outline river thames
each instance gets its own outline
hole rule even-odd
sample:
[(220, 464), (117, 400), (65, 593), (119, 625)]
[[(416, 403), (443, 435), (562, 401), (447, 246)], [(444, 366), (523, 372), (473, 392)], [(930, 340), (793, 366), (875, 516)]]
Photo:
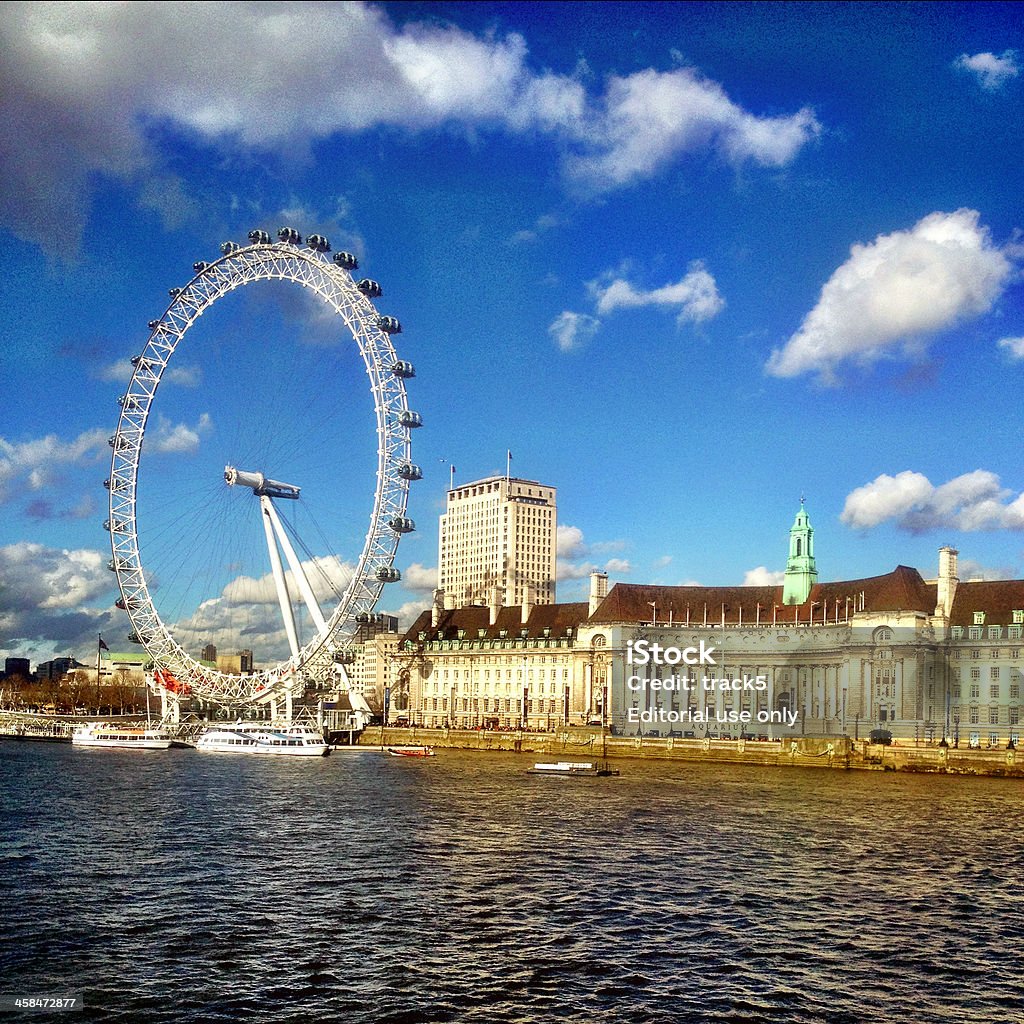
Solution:
[(447, 751), (425, 761), (349, 751), (322, 760), (82, 749), (57, 744), (0, 743), (2, 831), (0, 995), (83, 996), (82, 1020), (174, 1021), (541, 1022), (996, 1022), (1024, 1020), (1024, 963), (1020, 956), (1024, 869), (1020, 824), (1024, 784), (1011, 780), (618, 761), (619, 778), (539, 778), (525, 774), (533, 758)]

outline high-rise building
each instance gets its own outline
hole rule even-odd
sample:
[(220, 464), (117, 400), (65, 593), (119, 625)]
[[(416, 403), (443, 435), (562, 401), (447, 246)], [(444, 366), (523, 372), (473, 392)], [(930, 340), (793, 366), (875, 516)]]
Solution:
[(493, 603), (496, 594), (500, 605), (553, 604), (555, 599), (556, 548), (557, 526), (556, 489), (534, 481), (500, 476), (465, 484), (447, 491), (447, 511), (440, 517), (438, 586), (445, 594), (445, 605), (454, 608)]

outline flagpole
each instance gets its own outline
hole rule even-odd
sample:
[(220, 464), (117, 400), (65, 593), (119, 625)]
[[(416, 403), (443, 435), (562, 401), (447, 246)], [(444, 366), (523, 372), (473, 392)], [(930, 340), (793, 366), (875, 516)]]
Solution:
[(509, 449), (507, 449), (506, 475), (506, 480), (510, 479), (510, 471), (511, 453)]
[(455, 467), (453, 463), (450, 467), (450, 485), (449, 490), (454, 490), (454, 479)]
[(98, 634), (97, 654), (96, 665), (96, 713), (99, 714), (100, 682), (100, 670), (102, 643), (102, 635)]

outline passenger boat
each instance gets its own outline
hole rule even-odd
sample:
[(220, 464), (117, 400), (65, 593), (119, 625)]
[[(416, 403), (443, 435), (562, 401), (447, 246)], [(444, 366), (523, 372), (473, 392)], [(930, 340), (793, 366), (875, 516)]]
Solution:
[(595, 766), (593, 762), (572, 762), (562, 761), (554, 763), (537, 763), (531, 768), (527, 770), (528, 774), (571, 776), (616, 776), (620, 774), (618, 770), (609, 768), (605, 765), (600, 767)]
[(168, 749), (172, 743), (171, 735), (163, 729), (150, 727), (137, 727), (99, 722), (92, 722), (76, 727), (72, 735), (71, 744), (80, 746), (131, 749)]
[(239, 722), (210, 725), (196, 741), (196, 749), (205, 752), (246, 753), (295, 756), (327, 756), (332, 750), (319, 732), (306, 725), (277, 725), (267, 722)]
[(406, 757), (431, 757), (436, 756), (431, 747), (418, 745), (404, 745), (400, 746), (386, 747), (387, 751), (391, 756)]

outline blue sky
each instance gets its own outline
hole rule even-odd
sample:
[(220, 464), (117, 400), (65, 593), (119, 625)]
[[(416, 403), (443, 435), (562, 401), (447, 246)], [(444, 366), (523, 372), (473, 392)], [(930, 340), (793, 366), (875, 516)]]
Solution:
[[(377, 307), (403, 321), (398, 350), (417, 367), (409, 402), (425, 418), (413, 451), (424, 471), (409, 508), (420, 529), (399, 548), (405, 583), (387, 591), (380, 607), (408, 617), (428, 602), (437, 558), (437, 522), (453, 462), (460, 482), (502, 471), (511, 448), (513, 473), (557, 486), (562, 539), (560, 600), (579, 599), (591, 568), (608, 568), (613, 581), (721, 584), (767, 581), (783, 569), (788, 529), (805, 494), (823, 581), (884, 573), (900, 562), (934, 575), (939, 545), (958, 546), (965, 575), (1024, 576), (1024, 470), (1019, 453), (1024, 346), (1022, 170), (1024, 16), (1018, 4), (683, 4), (83, 5), (9, 5), (2, 16), (0, 212), (6, 227), (0, 429), (0, 654), (89, 656), (100, 630), (113, 648), (126, 647), (127, 621), (113, 606), (103, 485), (126, 365), (196, 260), (214, 258), (222, 241), (287, 223), (352, 251), (386, 291)], [(199, 534), (200, 513), (224, 497), (215, 473), (228, 440), (305, 413), (288, 427), (323, 452), (354, 454), (321, 476), (353, 479), (328, 495), (309, 550), (340, 577), (365, 525), (369, 411), (358, 369), (323, 362), (333, 330), (299, 298), (273, 287), (241, 298), (177, 357), (146, 438), (157, 507)], [(213, 584), (214, 615), (187, 635), (273, 654), (277, 643), (256, 535), (247, 566), (231, 561)], [(170, 559), (158, 569), (184, 635), (192, 609)]]

